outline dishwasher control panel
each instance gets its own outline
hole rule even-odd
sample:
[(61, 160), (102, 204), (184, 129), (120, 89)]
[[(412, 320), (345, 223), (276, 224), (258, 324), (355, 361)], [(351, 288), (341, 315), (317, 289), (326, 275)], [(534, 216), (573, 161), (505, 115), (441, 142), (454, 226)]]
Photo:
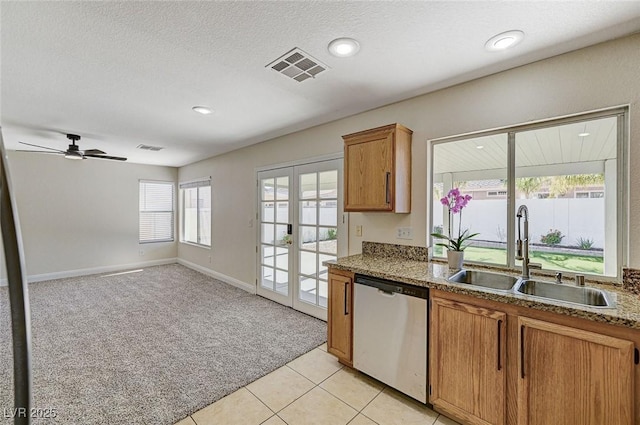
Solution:
[(356, 274), (355, 279), (355, 283), (373, 287), (379, 289), (384, 292), (391, 293), (396, 293), (418, 298), (428, 299), (428, 288), (416, 286), (404, 283), (391, 281), (379, 278)]

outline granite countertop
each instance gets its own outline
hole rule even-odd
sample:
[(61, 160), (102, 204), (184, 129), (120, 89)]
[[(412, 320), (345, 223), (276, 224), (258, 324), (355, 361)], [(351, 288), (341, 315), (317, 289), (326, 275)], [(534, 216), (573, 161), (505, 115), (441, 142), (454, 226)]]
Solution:
[[(393, 255), (378, 246), (387, 244), (371, 244), (365, 248), (363, 242), (363, 254), (353, 255), (322, 263), (332, 268), (439, 290), (474, 296), (478, 298), (506, 303), (523, 307), (552, 312), (599, 322), (640, 329), (640, 297), (623, 289), (618, 285), (587, 282), (587, 286), (605, 290), (616, 303), (614, 308), (597, 308), (548, 299), (544, 299), (518, 293), (513, 290), (507, 292), (478, 286), (448, 282), (447, 278), (458, 270), (450, 270), (446, 264), (426, 260), (426, 249), (418, 255)], [(542, 280), (553, 280), (546, 277), (536, 277)], [(476, 267), (464, 267), (470, 269), (480, 269)], [(485, 268), (481, 269), (486, 271), (492, 271)]]

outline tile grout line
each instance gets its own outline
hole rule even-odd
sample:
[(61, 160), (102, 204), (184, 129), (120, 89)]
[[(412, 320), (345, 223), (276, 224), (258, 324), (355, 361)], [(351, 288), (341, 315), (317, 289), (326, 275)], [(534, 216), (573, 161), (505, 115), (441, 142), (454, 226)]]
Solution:
[[(310, 382), (311, 382), (313, 386), (302, 394), (286, 405), (276, 412), (272, 409), (267, 406), (272, 412), (286, 423), (286, 421), (279, 416), (278, 413), (283, 411), (286, 408), (298, 400), (318, 386), (318, 385), (297, 371), (291, 368), (287, 365), (284, 366), (287, 367), (297, 374), (304, 378)], [(262, 400), (260, 400), (258, 396), (254, 394), (262, 403), (266, 405)]]
[[(246, 386), (242, 388), (244, 388), (252, 395), (262, 404), (268, 409), (275, 415), (277, 413), (275, 412), (255, 394)], [(268, 417), (267, 421), (269, 419)], [(274, 415), (270, 416), (271, 417)]]

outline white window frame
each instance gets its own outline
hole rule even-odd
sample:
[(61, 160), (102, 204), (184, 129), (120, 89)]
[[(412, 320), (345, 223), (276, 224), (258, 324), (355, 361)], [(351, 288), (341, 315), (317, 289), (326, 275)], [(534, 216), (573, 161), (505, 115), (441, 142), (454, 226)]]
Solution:
[[(171, 181), (149, 180), (140, 179), (138, 187), (139, 200), (138, 205), (139, 206), (138, 210), (139, 224), (138, 222), (139, 237), (138, 239), (140, 244), (174, 242), (175, 240), (175, 183)], [(140, 218), (143, 212), (162, 213), (171, 212), (171, 238), (161, 238), (150, 240), (140, 240), (140, 227), (142, 222)], [(142, 196), (141, 190), (143, 184), (159, 184), (166, 185), (171, 187), (171, 211), (162, 210), (152, 211), (142, 211), (140, 207), (141, 196)]]
[[(617, 233), (616, 276), (604, 275), (593, 275), (602, 280), (614, 279), (619, 280), (622, 276), (622, 270), (628, 262), (628, 243), (629, 233), (628, 210), (629, 206), (628, 201), (630, 189), (628, 184), (629, 174), (628, 152), (629, 148), (629, 106), (621, 106), (613, 108), (538, 121), (538, 122), (499, 128), (495, 129), (429, 140), (429, 164), (430, 170), (427, 174), (427, 183), (429, 194), (427, 200), (427, 209), (429, 213), (427, 228), (433, 229), (433, 189), (434, 147), (439, 144), (498, 134), (508, 134), (507, 176), (508, 186), (507, 207), (507, 267), (516, 269), (515, 256), (515, 211), (516, 207), (515, 188), (515, 134), (521, 132), (539, 128), (550, 127), (608, 117), (617, 117), (617, 149), (616, 158), (617, 164), (616, 189), (618, 193), (617, 200)], [(428, 233), (427, 240), (429, 246), (433, 246), (433, 237)], [(430, 257), (434, 256), (430, 249)], [(485, 265), (490, 263), (477, 263)]]
[[(185, 189), (197, 188), (198, 193), (203, 188), (207, 188), (210, 192), (210, 198), (212, 202), (212, 196), (211, 177), (179, 183), (180, 209), (180, 243), (207, 248), (211, 248), (211, 244), (200, 243), (200, 216), (199, 205), (197, 205), (196, 218), (196, 229), (197, 241), (193, 241), (185, 240), (185, 203), (184, 199), (185, 193)], [(212, 234), (209, 235), (209, 240), (212, 241)], [(211, 207), (213, 210), (213, 202)]]

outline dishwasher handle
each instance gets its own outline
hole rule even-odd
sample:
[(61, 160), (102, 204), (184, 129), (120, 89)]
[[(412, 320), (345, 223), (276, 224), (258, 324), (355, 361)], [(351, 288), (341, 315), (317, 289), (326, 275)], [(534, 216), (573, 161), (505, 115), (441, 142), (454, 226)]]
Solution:
[(378, 293), (383, 296), (388, 297), (390, 298), (395, 297), (396, 293), (384, 290), (384, 289), (377, 288)]

